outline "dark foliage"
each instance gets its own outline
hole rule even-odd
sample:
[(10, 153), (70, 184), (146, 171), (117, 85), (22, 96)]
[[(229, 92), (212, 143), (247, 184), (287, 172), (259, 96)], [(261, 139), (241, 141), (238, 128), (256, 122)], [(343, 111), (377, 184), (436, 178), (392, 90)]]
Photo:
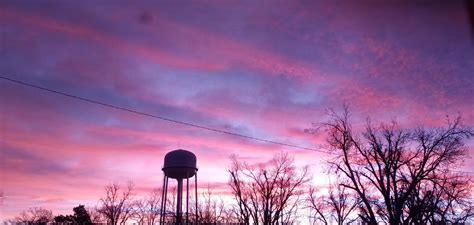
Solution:
[(84, 225), (88, 224), (92, 224), (92, 222), (90, 216), (88, 212), (85, 208), (83, 204), (73, 208), (74, 214), (75, 215), (69, 215), (63, 216), (65, 215), (59, 215), (54, 218), (54, 222), (58, 224), (80, 224)]

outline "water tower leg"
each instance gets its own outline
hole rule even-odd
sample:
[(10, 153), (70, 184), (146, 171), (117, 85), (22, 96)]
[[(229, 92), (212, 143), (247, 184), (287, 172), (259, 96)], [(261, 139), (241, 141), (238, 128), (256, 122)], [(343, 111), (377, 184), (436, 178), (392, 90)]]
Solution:
[(188, 212), (189, 206), (188, 208), (189, 204), (189, 178), (186, 178), (186, 225), (190, 224), (189, 223), (189, 219)]
[(164, 197), (165, 193), (165, 182), (166, 176), (163, 177), (163, 181), (162, 185), (163, 185), (162, 189), (162, 193), (160, 212), (160, 224), (162, 224), (163, 212)]
[(195, 221), (196, 219), (195, 223), (198, 224), (199, 219), (198, 218), (198, 201), (197, 186), (197, 173), (196, 171), (195, 178)]
[(177, 179), (178, 183), (177, 197), (177, 201), (176, 218), (176, 223), (178, 224), (182, 224), (182, 198), (183, 184), (183, 180), (181, 179)]
[(166, 220), (166, 211), (167, 195), (168, 182), (168, 178), (169, 177), (165, 176), (165, 186), (164, 193), (165, 193), (163, 201), (164, 201), (163, 208), (163, 214), (162, 219), (163, 223), (161, 224), (165, 224)]

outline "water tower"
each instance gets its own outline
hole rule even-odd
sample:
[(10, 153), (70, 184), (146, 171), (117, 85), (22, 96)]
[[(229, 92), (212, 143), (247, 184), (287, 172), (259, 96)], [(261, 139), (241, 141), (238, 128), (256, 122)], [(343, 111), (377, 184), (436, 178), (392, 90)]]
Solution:
[(194, 176), (195, 178), (194, 186), (195, 190), (195, 199), (196, 207), (195, 218), (197, 221), (197, 175), (196, 156), (191, 152), (183, 149), (179, 149), (166, 153), (164, 160), (164, 165), (162, 169), (164, 173), (163, 186), (161, 209), (160, 214), (161, 214), (160, 221), (160, 225), (165, 223), (166, 208), (166, 204), (168, 184), (168, 178), (177, 179), (177, 188), (176, 211), (176, 224), (183, 224), (182, 212), (182, 208), (183, 186), (183, 180), (186, 180), (186, 214), (185, 212), (186, 219), (185, 221), (187, 225), (189, 222), (188, 210), (189, 206), (189, 178)]

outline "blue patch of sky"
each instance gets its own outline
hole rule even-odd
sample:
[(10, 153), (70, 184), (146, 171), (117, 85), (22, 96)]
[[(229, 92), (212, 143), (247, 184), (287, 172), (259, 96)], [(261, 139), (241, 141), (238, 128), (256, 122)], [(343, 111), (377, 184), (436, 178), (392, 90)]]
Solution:
[(245, 100), (249, 100), (248, 95), (255, 94), (255, 88), (259, 86), (260, 81), (259, 77), (244, 71), (231, 70), (211, 72), (192, 71), (172, 69), (160, 68), (160, 66), (148, 64), (142, 64), (140, 70), (143, 76), (150, 77), (149, 82), (150, 89), (154, 89), (158, 95), (165, 96), (169, 96), (170, 99), (174, 99), (178, 104), (182, 104), (195, 96), (209, 91), (220, 90), (227, 90), (232, 93), (240, 93), (241, 95), (234, 97)]

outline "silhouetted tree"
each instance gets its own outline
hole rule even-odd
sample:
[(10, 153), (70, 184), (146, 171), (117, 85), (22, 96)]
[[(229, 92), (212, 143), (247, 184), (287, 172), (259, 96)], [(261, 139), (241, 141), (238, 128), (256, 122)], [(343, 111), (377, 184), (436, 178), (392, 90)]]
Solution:
[(59, 215), (54, 217), (54, 223), (57, 224), (74, 224), (75, 222), (75, 221), (72, 215)]
[[(199, 194), (197, 207), (198, 207), (197, 214), (198, 212), (198, 223), (205, 224), (235, 224), (239, 221), (237, 217), (235, 212), (231, 206), (227, 207), (222, 198), (221, 195), (216, 194), (214, 189), (208, 185), (207, 188), (202, 190)], [(194, 198), (191, 198), (189, 204), (190, 204), (189, 213), (189, 218), (192, 222), (196, 221), (195, 212), (195, 202)]]
[(433, 175), (427, 182), (420, 183), (416, 188), (415, 192), (408, 198), (406, 212), (407, 216), (406, 220), (418, 224), (436, 224), (437, 222), (454, 224), (459, 223), (463, 223), (470, 218), (474, 216), (474, 204), (471, 197), (472, 191), (471, 183), (473, 183), (471, 179), (463, 174), (446, 171), (445, 173)]
[(89, 214), (90, 218), (92, 222), (92, 223), (96, 224), (103, 223), (104, 220), (102, 215), (97, 207), (89, 207), (88, 206), (87, 211)]
[[(327, 128), (329, 149), (338, 156), (329, 163), (337, 174), (347, 178), (349, 182), (341, 184), (352, 191), (360, 199), (359, 210), (361, 219), (368, 223), (373, 224), (380, 220), (393, 224), (406, 224), (415, 223), (420, 214), (427, 211), (439, 210), (448, 199), (437, 202), (429, 200), (437, 205), (421, 204), (416, 198), (424, 198), (417, 193), (424, 192), (428, 198), (440, 190), (448, 195), (446, 191), (450, 187), (451, 191), (462, 187), (442, 182), (453, 180), (449, 172), (458, 165), (466, 155), (464, 141), (473, 135), (472, 128), (462, 126), (460, 117), (448, 121), (447, 127), (434, 129), (420, 128), (412, 130), (400, 129), (395, 122), (374, 127), (368, 120), (365, 132), (359, 134), (353, 130), (349, 118), (347, 106), (342, 115), (331, 112), (331, 120), (323, 125)], [(455, 196), (455, 201), (464, 201), (465, 196)], [(415, 205), (424, 208), (415, 210), (408, 208)], [(449, 176), (445, 179), (436, 179), (442, 174)], [(449, 206), (451, 210), (458, 211), (453, 206)]]
[(161, 189), (154, 189), (146, 196), (142, 199), (135, 201), (134, 205), (135, 210), (133, 216), (139, 224), (147, 224), (151, 225), (157, 223), (159, 220), (160, 211), (161, 207)]
[(133, 201), (132, 197), (133, 193), (133, 185), (130, 181), (126, 188), (120, 193), (120, 186), (114, 183), (105, 187), (106, 196), (100, 199), (100, 204), (99, 211), (104, 217), (107, 221), (107, 223), (112, 225), (123, 224), (129, 219), (133, 211)]
[(166, 209), (164, 217), (164, 221), (167, 223), (172, 223), (176, 222), (176, 217), (175, 213), (176, 207), (177, 187), (175, 186), (171, 186), (173, 187), (169, 187), (168, 190), (166, 198)]
[(245, 179), (244, 175), (242, 175), (242, 171), (245, 169), (243, 164), (239, 163), (234, 156), (232, 159), (232, 165), (229, 171), (230, 175), (230, 179), (229, 184), (230, 185), (235, 199), (237, 203), (237, 208), (235, 211), (239, 218), (240, 222), (246, 224), (250, 224), (251, 216), (252, 212), (251, 203), (251, 190), (249, 190), (247, 182), (243, 179)]
[(359, 204), (359, 200), (350, 194), (347, 190), (346, 186), (342, 185), (338, 182), (333, 183), (335, 184), (330, 184), (326, 194), (322, 193), (317, 193), (317, 189), (313, 187), (310, 188), (308, 197), (308, 201), (310, 208), (314, 213), (314, 218), (320, 222), (324, 224), (331, 224), (331, 221), (335, 221), (338, 225), (342, 225), (347, 223), (351, 223), (354, 219), (348, 219), (351, 214), (356, 210)]
[(90, 216), (88, 212), (85, 208), (84, 205), (80, 205), (78, 206), (73, 208), (74, 213), (74, 217), (75, 221), (79, 224), (91, 224), (92, 222)]
[(51, 210), (49, 210), (39, 207), (34, 207), (22, 212), (19, 216), (15, 218), (15, 222), (18, 223), (26, 224), (31, 225), (45, 225), (53, 220), (53, 215)]
[(147, 220), (148, 213), (148, 209), (145, 202), (145, 199), (137, 199), (139, 200), (135, 200), (133, 203), (134, 212), (133, 212), (131, 217), (139, 224), (146, 224)]
[(302, 189), (299, 193), (292, 198), (288, 200), (287, 205), (287, 207), (286, 207), (281, 211), (280, 222), (277, 222), (277, 224), (295, 224), (297, 223), (297, 219), (299, 219), (299, 215), (298, 214), (299, 210), (305, 207), (304, 203), (303, 205), (304, 199), (303, 191)]
[(300, 189), (304, 184), (308, 182), (308, 171), (306, 166), (299, 171), (293, 164), (293, 159), (286, 154), (279, 154), (266, 164), (250, 165), (246, 163), (241, 163), (234, 157), (229, 171), (230, 175), (229, 185), (231, 186), (234, 197), (237, 202), (239, 221), (248, 224), (281, 224), (285, 210), (289, 210), (292, 206), (291, 201), (302, 193)]
[(65, 215), (59, 215), (54, 218), (54, 222), (60, 224), (78, 224), (85, 225), (92, 224), (92, 222), (89, 213), (85, 208), (83, 204), (73, 208), (74, 213), (73, 215), (69, 215), (63, 216)]
[[(218, 197), (213, 194), (214, 190), (208, 185), (206, 189), (202, 191), (202, 192), (198, 198), (198, 208), (197, 210), (199, 223), (210, 224), (221, 222), (223, 222), (225, 211), (224, 203), (222, 199)], [(192, 215), (195, 211), (195, 201), (192, 200), (190, 204), (190, 212)], [(195, 219), (193, 216), (193, 221)]]

